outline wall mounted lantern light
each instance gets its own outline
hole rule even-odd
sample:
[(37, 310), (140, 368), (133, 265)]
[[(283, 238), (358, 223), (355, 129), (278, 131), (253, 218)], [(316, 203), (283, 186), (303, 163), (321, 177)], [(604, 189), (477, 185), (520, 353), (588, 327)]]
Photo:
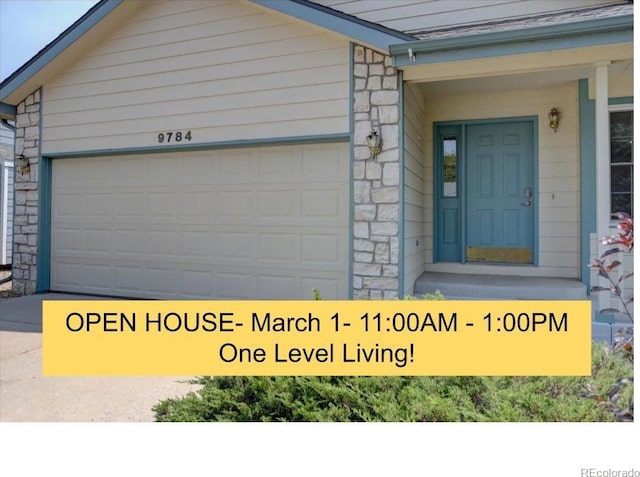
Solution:
[(560, 114), (558, 110), (554, 106), (550, 111), (548, 115), (549, 119), (549, 126), (552, 130), (553, 128), (554, 133), (557, 132), (557, 129), (559, 125), (559, 118)]
[(367, 144), (369, 148), (372, 158), (376, 159), (375, 158), (381, 151), (381, 135), (380, 137), (375, 129), (366, 137), (367, 141)]
[(15, 165), (17, 169), (20, 173), (22, 175), (29, 174), (30, 170), (29, 158), (21, 154), (21, 155), (17, 157), (15, 161)]

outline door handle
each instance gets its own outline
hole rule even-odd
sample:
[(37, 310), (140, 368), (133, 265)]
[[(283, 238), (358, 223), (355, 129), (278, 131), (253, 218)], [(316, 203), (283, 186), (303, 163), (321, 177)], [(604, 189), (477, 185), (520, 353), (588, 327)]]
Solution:
[(529, 207), (533, 204), (532, 203), (530, 200), (526, 200), (520, 204), (522, 205), (520, 206)]

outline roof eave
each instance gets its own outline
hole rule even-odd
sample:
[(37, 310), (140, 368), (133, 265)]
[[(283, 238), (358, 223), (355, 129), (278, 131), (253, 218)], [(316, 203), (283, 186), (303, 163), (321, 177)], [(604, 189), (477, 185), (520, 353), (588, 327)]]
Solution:
[(615, 17), (505, 31), (486, 33), (449, 38), (429, 40), (421, 40), (390, 45), (389, 50), (394, 60), (394, 64), (399, 67), (420, 64), (475, 58), (534, 52), (565, 48), (574, 48), (607, 44), (633, 42), (633, 15), (622, 15)]
[(415, 38), (401, 32), (345, 14), (336, 10), (305, 0), (275, 1), (271, 0), (250, 0), (251, 2), (264, 7), (316, 25), (369, 45), (388, 51), (391, 44), (402, 42), (414, 41)]

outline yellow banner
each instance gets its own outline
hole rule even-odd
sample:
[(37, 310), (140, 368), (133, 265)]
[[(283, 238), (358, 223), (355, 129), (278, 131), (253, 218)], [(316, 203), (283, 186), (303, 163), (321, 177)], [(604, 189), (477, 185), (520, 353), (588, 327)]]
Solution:
[(591, 375), (591, 303), (586, 301), (169, 301), (44, 301), (43, 306), (43, 375), (445, 375)]

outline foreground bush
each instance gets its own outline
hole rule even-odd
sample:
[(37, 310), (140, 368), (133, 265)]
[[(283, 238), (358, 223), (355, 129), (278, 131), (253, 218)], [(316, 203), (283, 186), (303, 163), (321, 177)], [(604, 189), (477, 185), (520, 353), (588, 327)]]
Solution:
[(191, 393), (183, 398), (164, 400), (153, 408), (158, 421), (367, 421), (390, 422), (444, 421), (500, 422), (523, 421), (614, 421), (613, 414), (593, 400), (584, 397), (588, 390), (610, 388), (619, 377), (628, 373), (630, 366), (628, 362), (609, 353), (604, 345), (593, 345), (593, 376), (589, 377), (202, 377), (195, 381), (203, 386), (197, 393)]
[[(620, 212), (611, 215), (617, 222), (618, 233), (604, 237), (601, 242), (606, 248), (598, 259), (592, 260), (589, 266), (598, 272), (599, 284), (591, 287), (591, 292), (604, 292), (616, 297), (622, 311), (616, 308), (605, 308), (598, 311), (602, 314), (624, 314), (633, 326), (634, 320), (633, 312), (630, 305), (634, 300), (633, 296), (626, 296), (623, 290), (625, 282), (633, 277), (633, 272), (621, 270), (622, 262), (616, 258), (623, 252), (631, 253), (634, 247), (634, 220), (628, 213)], [(609, 389), (595, 388), (589, 390), (588, 396), (597, 401), (615, 415), (618, 421), (634, 421), (633, 391), (629, 389), (633, 387), (633, 368), (629, 373), (620, 377)], [(621, 329), (616, 335), (612, 353), (626, 358), (633, 366), (634, 360), (634, 340), (633, 327)]]

